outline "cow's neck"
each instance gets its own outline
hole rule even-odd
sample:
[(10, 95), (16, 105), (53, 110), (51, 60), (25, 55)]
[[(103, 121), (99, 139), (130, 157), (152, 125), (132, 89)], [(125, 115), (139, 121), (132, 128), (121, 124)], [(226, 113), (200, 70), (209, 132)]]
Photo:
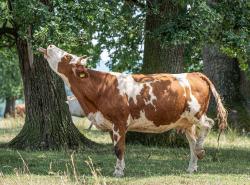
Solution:
[(109, 74), (106, 73), (87, 69), (87, 71), (89, 75), (86, 79), (82, 79), (82, 80), (73, 76), (69, 79), (69, 80), (71, 87), (70, 87), (72, 91), (78, 100), (80, 104), (86, 113), (87, 114), (95, 112), (99, 111), (98, 110), (98, 100), (99, 100), (102, 93), (102, 86), (104, 86), (106, 82), (104, 77)]

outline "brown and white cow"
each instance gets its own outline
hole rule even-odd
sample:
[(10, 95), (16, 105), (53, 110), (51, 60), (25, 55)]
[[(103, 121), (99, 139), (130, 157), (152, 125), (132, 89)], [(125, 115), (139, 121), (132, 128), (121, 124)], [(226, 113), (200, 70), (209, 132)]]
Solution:
[[(50, 66), (64, 81), (72, 91), (90, 120), (94, 120), (97, 128), (113, 131), (114, 147), (117, 158), (114, 174), (116, 176), (123, 176), (125, 165), (124, 159), (125, 143), (125, 136), (127, 131), (132, 131), (152, 133), (161, 133), (174, 128), (185, 132), (187, 138), (190, 146), (191, 157), (187, 171), (192, 172), (197, 171), (197, 160), (204, 156), (203, 144), (204, 140), (214, 123), (214, 121), (206, 116), (211, 92), (215, 98), (217, 105), (217, 109), (220, 129), (224, 129), (227, 124), (227, 113), (221, 101), (221, 99), (214, 86), (206, 76), (200, 73), (166, 74), (152, 74), (150, 75), (136, 74), (109, 73), (92, 70), (86, 67), (87, 57), (79, 57), (68, 53), (53, 45), (49, 45), (47, 49), (39, 48), (44, 55)], [(197, 128), (200, 132), (195, 132)]]

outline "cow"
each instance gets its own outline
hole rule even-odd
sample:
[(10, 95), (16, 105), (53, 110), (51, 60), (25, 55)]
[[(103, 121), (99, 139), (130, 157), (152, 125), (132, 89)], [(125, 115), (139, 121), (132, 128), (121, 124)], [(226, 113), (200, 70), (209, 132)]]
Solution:
[[(85, 117), (86, 115), (81, 107), (80, 103), (78, 101), (75, 96), (67, 96), (67, 100), (66, 103), (67, 103), (69, 107), (69, 111), (72, 116), (81, 117)], [(91, 129), (93, 125), (93, 122), (92, 121), (88, 129), (88, 130), (92, 130)]]
[(78, 101), (75, 96), (67, 96), (67, 100), (66, 103), (68, 104), (70, 113), (72, 116), (81, 117), (85, 117), (86, 115), (81, 107), (80, 103)]
[(199, 72), (176, 74), (151, 74), (147, 75), (141, 74), (128, 74), (112, 72), (104, 72), (93, 70), (87, 67), (87, 57), (79, 57), (69, 53), (53, 45), (49, 45), (47, 49), (41, 48), (39, 50), (44, 56), (52, 70), (59, 75), (73, 92), (80, 104), (82, 108), (90, 120), (94, 120), (95, 127), (105, 130), (113, 131), (114, 149), (117, 159), (114, 172), (115, 176), (120, 177), (124, 175), (125, 161), (124, 162), (125, 142), (126, 132), (131, 131), (150, 133), (161, 133), (173, 129), (181, 130), (185, 134), (190, 146), (190, 159), (187, 171), (191, 173), (197, 171), (197, 161), (204, 157), (205, 152), (203, 148), (204, 141), (207, 135), (214, 124), (213, 120), (208, 118), (206, 114), (210, 99), (210, 93), (214, 96), (217, 105), (218, 121), (218, 125), (221, 130), (225, 129), (227, 125), (227, 112), (222, 103), (222, 101), (213, 84), (206, 76)]
[[(68, 104), (70, 113), (72, 116), (81, 117), (85, 117), (86, 115), (81, 107), (80, 103), (78, 101), (75, 96), (67, 96), (67, 100), (66, 103)], [(90, 131), (93, 125), (97, 125), (93, 123), (97, 122), (96, 121), (95, 119), (91, 119), (91, 123), (88, 129)], [(102, 129), (102, 131), (109, 131), (110, 136), (111, 138), (112, 143), (113, 141), (113, 135), (112, 131), (106, 130), (107, 129)]]
[(19, 104), (15, 106), (15, 111), (17, 115), (17, 116), (24, 117), (25, 113), (25, 104)]

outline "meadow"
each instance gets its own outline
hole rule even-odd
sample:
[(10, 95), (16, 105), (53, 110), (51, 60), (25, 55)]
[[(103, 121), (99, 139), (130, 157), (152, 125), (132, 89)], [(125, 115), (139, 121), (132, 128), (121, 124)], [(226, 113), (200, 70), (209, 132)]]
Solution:
[[(197, 185), (208, 185), (212, 184), (221, 185), (228, 185), (235, 184), (246, 185), (250, 184), (250, 136), (246, 134), (242, 135), (237, 134), (233, 131), (229, 131), (221, 137), (219, 151), (217, 151), (217, 133), (212, 131), (206, 141), (205, 150), (206, 148), (206, 157), (198, 163), (199, 167), (198, 172), (193, 174), (188, 174), (186, 171), (189, 159), (189, 148), (150, 147), (139, 145), (127, 145), (125, 161), (126, 161), (125, 177), (121, 178), (116, 178), (112, 176), (116, 159), (114, 154), (110, 137), (108, 133), (104, 133), (94, 129), (87, 131), (88, 124), (86, 120), (75, 119), (77, 127), (89, 138), (101, 144), (97, 149), (86, 149), (78, 152), (62, 150), (63, 151), (20, 151), (4, 148), (0, 148), (0, 185), (37, 185), (44, 184), (48, 185), (53, 184), (71, 185), (76, 184), (114, 184), (155, 185), (166, 184)], [(0, 143), (5, 143), (11, 140), (19, 131), (22, 127), (24, 120), (20, 118), (16, 119), (0, 119)]]

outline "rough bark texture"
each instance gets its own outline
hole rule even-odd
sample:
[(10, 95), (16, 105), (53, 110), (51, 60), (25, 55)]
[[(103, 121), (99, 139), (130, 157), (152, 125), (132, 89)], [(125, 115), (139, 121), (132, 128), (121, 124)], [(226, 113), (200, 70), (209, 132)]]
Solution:
[[(250, 90), (250, 78), (249, 73), (247, 76), (246, 72), (241, 71), (240, 76), (240, 90), (242, 97), (244, 101), (244, 105), (245, 105), (247, 110), (249, 113), (250, 115), (250, 92), (249, 94)], [(248, 61), (248, 65), (250, 66), (250, 61)]]
[(5, 108), (4, 115), (5, 118), (10, 116), (11, 117), (15, 117), (15, 104), (16, 98), (14, 97), (7, 97), (6, 100), (6, 104)]
[[(152, 73), (180, 73), (184, 71), (183, 56), (184, 58), (184, 50), (183, 46), (169, 46), (167, 47), (161, 39), (153, 37), (152, 34), (167, 20), (167, 16), (172, 16), (178, 14), (178, 9), (171, 1), (163, 0), (147, 0), (148, 11), (146, 15), (145, 30), (144, 55), (142, 68), (142, 72), (147, 74)], [(173, 130), (162, 134), (151, 134), (128, 132), (126, 141), (129, 143), (139, 143), (147, 145), (176, 146), (182, 146), (187, 143), (182, 135), (177, 135), (175, 131)], [(153, 6), (159, 6), (160, 14), (156, 14), (150, 10)]]
[[(214, 84), (216, 88), (219, 93), (223, 98), (224, 103), (225, 103), (228, 110), (229, 116), (229, 123), (231, 127), (236, 128), (240, 128), (240, 129), (244, 128), (249, 120), (249, 117), (247, 111), (243, 105), (247, 105), (246, 100), (250, 97), (247, 97), (245, 90), (247, 87), (247, 81), (248, 81), (244, 75), (240, 70), (239, 65), (237, 60), (229, 57), (222, 53), (217, 46), (211, 44), (207, 44), (203, 49), (203, 55), (204, 69), (203, 67), (204, 72), (210, 79)], [(214, 99), (212, 99), (209, 109), (211, 113), (214, 111), (215, 105)], [(244, 88), (242, 87), (244, 84)]]
[[(30, 57), (31, 53), (29, 53), (28, 45), (27, 41), (17, 38), (17, 48), (22, 76), (24, 85), (24, 91), (26, 107), (26, 113), (25, 124), (20, 132), (8, 145), (13, 148), (22, 149), (53, 149), (68, 148), (75, 149), (85, 145), (85, 146), (89, 146), (93, 143), (83, 136), (78, 130), (73, 123), (66, 102), (66, 96), (62, 80), (60, 79), (52, 72), (47, 63), (42, 56), (38, 56)], [(32, 65), (31, 58), (34, 60)]]
[(215, 85), (218, 91), (223, 98), (226, 103), (226, 104), (230, 105), (231, 103), (235, 101), (239, 101), (241, 99), (239, 90), (240, 88), (240, 69), (238, 63), (236, 59), (230, 58), (224, 54), (222, 54), (216, 46), (212, 45), (206, 45), (203, 50), (203, 55), (204, 69), (203, 67), (204, 72), (210, 79)]
[(162, 24), (167, 20), (166, 16), (172, 16), (178, 13), (178, 8), (173, 5), (170, 1), (162, 0), (148, 0), (147, 3), (148, 7), (159, 5), (160, 14), (156, 14), (149, 9), (146, 15), (145, 30), (144, 54), (143, 60), (142, 73), (159, 73), (163, 72), (172, 73), (178, 73), (183, 72), (184, 68), (183, 59), (184, 55), (184, 50), (183, 46), (166, 46), (160, 37), (158, 38), (154, 37), (152, 34), (157, 31)]

